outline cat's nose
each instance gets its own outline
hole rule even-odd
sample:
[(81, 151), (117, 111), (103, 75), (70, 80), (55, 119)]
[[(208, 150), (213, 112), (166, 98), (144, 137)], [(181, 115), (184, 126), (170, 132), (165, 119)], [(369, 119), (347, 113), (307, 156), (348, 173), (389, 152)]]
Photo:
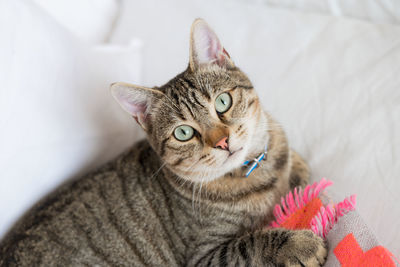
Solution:
[(215, 145), (214, 147), (216, 148), (220, 148), (224, 150), (229, 150), (228, 141), (228, 137), (224, 137), (218, 141)]

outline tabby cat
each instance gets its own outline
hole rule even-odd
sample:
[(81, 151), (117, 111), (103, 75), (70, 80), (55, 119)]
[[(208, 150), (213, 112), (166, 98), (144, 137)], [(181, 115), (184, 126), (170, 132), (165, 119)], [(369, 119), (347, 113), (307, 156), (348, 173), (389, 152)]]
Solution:
[[(136, 144), (128, 151), (113, 161), (84, 177), (62, 187), (36, 206), (9, 232), (0, 245), (0, 266), (321, 266), (325, 260), (326, 249), (323, 241), (309, 230), (296, 231), (281, 229), (266, 229), (274, 205), (282, 195), (293, 187), (306, 185), (309, 175), (308, 167), (299, 155), (289, 148), (284, 132), (276, 121), (264, 111), (249, 79), (233, 62), (214, 32), (203, 20), (197, 18), (192, 25), (190, 43), (190, 61), (187, 69), (161, 87), (148, 88), (122, 83), (112, 83), (111, 93), (124, 110), (130, 114), (146, 132), (147, 139)], [(249, 166), (254, 163), (253, 159), (261, 155), (266, 150), (266, 156), (246, 178)], [(250, 161), (248, 166), (242, 165), (246, 160)]]

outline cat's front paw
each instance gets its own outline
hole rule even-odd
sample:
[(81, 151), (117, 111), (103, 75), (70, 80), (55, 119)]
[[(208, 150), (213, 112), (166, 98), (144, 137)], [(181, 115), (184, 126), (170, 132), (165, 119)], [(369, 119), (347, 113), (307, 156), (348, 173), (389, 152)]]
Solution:
[(278, 252), (277, 259), (279, 265), (290, 266), (305, 266), (309, 267), (319, 266), (323, 266), (326, 259), (327, 254), (327, 250), (326, 245), (322, 238), (319, 237), (309, 230), (298, 230), (296, 231), (291, 231), (288, 237), (287, 241)]

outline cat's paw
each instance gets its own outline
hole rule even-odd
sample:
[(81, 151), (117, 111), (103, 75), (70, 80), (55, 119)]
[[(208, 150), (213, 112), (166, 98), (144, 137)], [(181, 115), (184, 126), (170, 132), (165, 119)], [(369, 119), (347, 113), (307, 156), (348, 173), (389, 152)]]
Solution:
[(323, 266), (326, 259), (327, 254), (327, 250), (326, 245), (322, 238), (319, 237), (309, 230), (300, 230), (296, 231), (292, 231), (289, 236), (287, 241), (278, 252), (277, 258), (279, 265), (290, 266), (307, 266), (305, 267)]

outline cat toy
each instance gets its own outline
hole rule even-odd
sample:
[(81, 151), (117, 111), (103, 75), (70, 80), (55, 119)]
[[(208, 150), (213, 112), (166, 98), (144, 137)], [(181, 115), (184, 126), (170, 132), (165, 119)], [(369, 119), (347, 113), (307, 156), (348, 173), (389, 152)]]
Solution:
[(274, 228), (278, 227), (295, 230), (304, 229), (310, 229), (317, 235), (325, 239), (328, 244), (328, 255), (327, 260), (324, 266), (332, 266), (355, 267), (360, 266), (391, 267), (400, 266), (399, 262), (392, 253), (382, 246), (381, 246), (358, 214), (355, 209), (356, 201), (356, 196), (353, 195), (336, 204), (331, 202), (325, 193), (325, 189), (333, 184), (332, 182), (323, 178), (321, 181), (305, 187), (304, 190), (300, 188), (296, 188), (285, 196), (281, 198), (281, 203), (276, 205), (274, 211), (275, 221), (272, 222), (269, 227)]

